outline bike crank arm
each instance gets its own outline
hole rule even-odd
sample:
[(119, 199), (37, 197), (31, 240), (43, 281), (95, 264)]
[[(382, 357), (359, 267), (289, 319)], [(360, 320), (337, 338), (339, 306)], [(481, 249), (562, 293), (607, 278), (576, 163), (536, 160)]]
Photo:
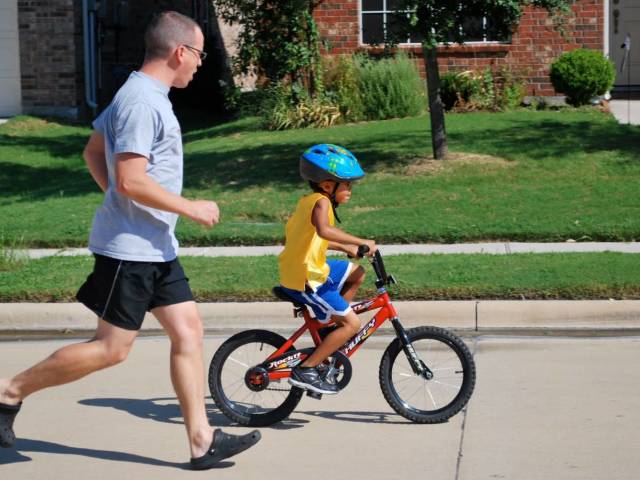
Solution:
[(412, 369), (415, 374), (423, 377), (428, 380), (433, 379), (433, 373), (418, 356), (404, 328), (397, 317), (391, 320), (397, 336), (402, 344), (403, 350)]

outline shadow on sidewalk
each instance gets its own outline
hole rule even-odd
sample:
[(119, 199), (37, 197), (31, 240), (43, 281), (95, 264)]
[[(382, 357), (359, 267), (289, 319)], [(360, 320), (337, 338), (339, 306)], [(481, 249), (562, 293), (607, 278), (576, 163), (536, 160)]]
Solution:
[[(85, 399), (78, 402), (83, 405), (112, 408), (126, 412), (139, 418), (174, 424), (184, 424), (183, 419), (176, 397), (159, 397), (161, 398), (141, 399), (119, 398), (103, 398)], [(241, 426), (228, 419), (214, 404), (206, 404), (206, 410), (210, 425), (218, 427), (239, 427)], [(271, 428), (282, 430), (298, 428), (309, 422), (308, 420), (304, 420), (289, 418), (272, 426)]]
[(395, 424), (420, 425), (405, 419), (397, 414), (389, 412), (376, 412), (354, 411), (302, 411), (301, 413), (312, 416), (333, 420), (350, 422), (374, 424)]
[[(32, 458), (22, 455), (22, 452), (33, 452), (51, 454), (76, 455), (103, 460), (135, 463), (149, 465), (175, 468), (185, 470), (190, 470), (188, 463), (176, 463), (124, 452), (73, 447), (50, 442), (28, 439), (17, 439), (14, 445), (14, 449), (3, 449), (0, 453), (0, 465), (30, 461)], [(222, 462), (215, 468), (227, 468), (233, 466), (235, 462)]]

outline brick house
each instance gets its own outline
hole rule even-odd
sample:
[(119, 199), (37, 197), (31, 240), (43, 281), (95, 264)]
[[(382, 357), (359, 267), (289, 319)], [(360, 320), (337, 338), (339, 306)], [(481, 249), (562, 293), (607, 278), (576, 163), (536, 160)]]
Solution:
[[(140, 64), (143, 52), (142, 29), (152, 12), (170, 8), (192, 16), (203, 28), (210, 57), (187, 91), (171, 93), (175, 98), (215, 107), (221, 103), (217, 86), (219, 80), (230, 80), (228, 56), (233, 53), (233, 30), (217, 21), (207, 0), (3, 0), (0, 4), (0, 117), (23, 113), (40, 115), (89, 116), (106, 103), (131, 70)], [(640, 88), (640, 2), (632, 0), (576, 0), (565, 38), (555, 31), (545, 13), (540, 11), (526, 10), (518, 29), (510, 39), (491, 38), (486, 19), (476, 19), (466, 44), (438, 47), (441, 71), (507, 67), (525, 77), (530, 95), (555, 95), (548, 77), (548, 65), (563, 52), (580, 46), (604, 51), (619, 67), (623, 52), (620, 46), (629, 33), (633, 46), (628, 69), (616, 79), (616, 89)], [(369, 49), (372, 42), (380, 42), (385, 28), (390, 28), (392, 0), (325, 0), (314, 13), (327, 54), (334, 55)], [(420, 46), (409, 38), (399, 47), (420, 55)]]
[[(577, 0), (572, 7), (573, 15), (569, 20), (566, 30), (568, 38), (564, 38), (554, 27), (546, 12), (530, 8), (526, 9), (517, 30), (510, 39), (495, 38), (491, 36), (488, 19), (477, 19), (469, 25), (468, 41), (463, 45), (454, 44), (438, 47), (438, 55), (441, 72), (462, 70), (507, 67), (527, 80), (528, 94), (533, 95), (547, 96), (556, 94), (548, 78), (549, 66), (562, 52), (580, 47), (599, 50), (605, 53), (619, 66), (624, 52), (620, 48), (628, 32), (637, 46), (631, 57), (631, 83), (626, 75), (618, 75), (616, 86), (640, 85), (640, 2), (632, 0)], [(392, 28), (392, 12), (393, 0), (327, 0), (319, 6), (315, 16), (319, 25), (319, 32), (330, 54), (341, 54), (371, 48), (366, 45), (383, 42), (385, 28)], [(421, 59), (421, 46), (416, 40), (409, 38), (399, 46), (403, 50), (412, 52), (420, 57), (418, 64), (424, 78), (424, 63)]]

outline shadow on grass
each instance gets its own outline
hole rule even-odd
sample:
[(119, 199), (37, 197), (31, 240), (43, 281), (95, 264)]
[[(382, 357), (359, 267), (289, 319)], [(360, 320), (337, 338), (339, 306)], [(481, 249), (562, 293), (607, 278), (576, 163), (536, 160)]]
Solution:
[(91, 193), (95, 193), (99, 191), (98, 187), (86, 169), (75, 167), (36, 167), (18, 163), (5, 162), (0, 162), (0, 189), (4, 196), (20, 195), (23, 201), (32, 201), (52, 197), (85, 195)]
[[(340, 142), (349, 137), (347, 146), (360, 158), (368, 171), (374, 171), (379, 167), (408, 165), (417, 157), (423, 157), (430, 153), (430, 141), (427, 116), (418, 121), (411, 124), (389, 123), (362, 124), (322, 130), (309, 129), (302, 132), (276, 134), (266, 142), (259, 144), (247, 137), (220, 145), (213, 140), (209, 149), (206, 144), (199, 151), (185, 154), (185, 187), (207, 189), (217, 184), (230, 191), (239, 191), (256, 186), (283, 187), (299, 186), (298, 157), (311, 143)], [(452, 149), (491, 154), (507, 158), (522, 158), (523, 154), (529, 159), (571, 159), (573, 154), (613, 151), (620, 153), (618, 161), (621, 165), (640, 162), (640, 129), (630, 126), (605, 122), (546, 120), (537, 122), (528, 116), (522, 120), (511, 120), (506, 128), (463, 129), (450, 120), (449, 143)], [(37, 152), (44, 152), (53, 157), (78, 157), (79, 166), (59, 167), (33, 167), (5, 160), (0, 171), (0, 189), (6, 195), (18, 195), (27, 192), (29, 199), (63, 195), (83, 195), (97, 190), (88, 172), (81, 167), (81, 153), (87, 137), (78, 133), (56, 137), (0, 135), (1, 144)], [(183, 134), (185, 143), (257, 130), (256, 119), (246, 119), (229, 123), (211, 124), (194, 117)]]
[(570, 123), (566, 122), (546, 120), (534, 123), (530, 120), (514, 120), (508, 128), (502, 128), (497, 133), (495, 129), (487, 129), (471, 131), (449, 131), (448, 138), (450, 146), (464, 145), (472, 149), (507, 158), (521, 157), (524, 152), (530, 160), (554, 158), (559, 159), (571, 159), (571, 153), (585, 153), (590, 154), (609, 151), (619, 152), (625, 155), (618, 160), (622, 163), (640, 162), (640, 129), (632, 126), (609, 123), (582, 121)]

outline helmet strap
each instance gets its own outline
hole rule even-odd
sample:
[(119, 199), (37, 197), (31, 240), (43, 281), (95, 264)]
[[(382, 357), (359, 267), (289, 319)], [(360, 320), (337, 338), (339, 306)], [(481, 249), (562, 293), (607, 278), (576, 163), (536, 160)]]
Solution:
[(333, 212), (335, 218), (338, 223), (342, 223), (337, 213), (337, 209), (339, 205), (336, 199), (336, 194), (339, 184), (339, 182), (335, 182), (335, 185), (331, 194), (330, 198), (332, 206)]

